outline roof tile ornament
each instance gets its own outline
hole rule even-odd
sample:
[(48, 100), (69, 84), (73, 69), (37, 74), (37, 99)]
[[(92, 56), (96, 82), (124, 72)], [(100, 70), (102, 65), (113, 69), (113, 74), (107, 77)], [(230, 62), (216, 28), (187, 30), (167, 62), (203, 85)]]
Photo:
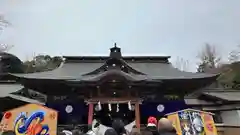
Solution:
[(122, 57), (121, 52), (121, 48), (117, 47), (117, 45), (118, 44), (114, 43), (114, 47), (110, 48), (110, 58), (115, 58), (120, 59)]

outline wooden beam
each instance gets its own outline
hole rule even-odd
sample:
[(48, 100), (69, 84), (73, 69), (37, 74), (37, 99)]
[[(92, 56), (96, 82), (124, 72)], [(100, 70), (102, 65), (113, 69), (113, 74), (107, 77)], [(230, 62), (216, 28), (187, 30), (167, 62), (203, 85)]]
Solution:
[(141, 129), (140, 128), (140, 114), (139, 103), (135, 103), (135, 114), (136, 124), (137, 128)]
[(89, 103), (91, 104), (88, 104), (89, 109), (88, 112), (88, 123), (89, 125), (92, 124), (93, 116), (93, 104)]
[(93, 98), (85, 100), (86, 103), (91, 104), (89, 103), (95, 104), (99, 102), (102, 104), (107, 103), (114, 103), (112, 104), (117, 103), (115, 104), (120, 103), (128, 103), (129, 101), (134, 104), (135, 103), (141, 103), (142, 101), (142, 99), (138, 98), (114, 98), (104, 97), (106, 98), (102, 97), (104, 98)]

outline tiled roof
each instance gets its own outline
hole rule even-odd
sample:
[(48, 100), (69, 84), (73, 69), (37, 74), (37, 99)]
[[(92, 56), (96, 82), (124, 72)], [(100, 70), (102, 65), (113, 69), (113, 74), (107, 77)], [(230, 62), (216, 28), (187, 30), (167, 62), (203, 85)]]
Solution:
[(22, 85), (18, 84), (0, 84), (0, 98), (10, 98), (15, 100), (19, 100), (25, 102), (32, 103), (45, 104), (43, 103), (42, 103), (36, 100), (25, 97), (18, 95), (12, 94), (23, 89), (24, 87)]
[[(130, 65), (129, 66), (136, 70), (145, 74), (147, 74), (145, 78), (158, 79), (198, 79), (203, 78), (214, 77), (217, 75), (215, 74), (208, 74), (198, 73), (184, 72), (179, 70), (175, 68), (170, 64), (164, 63), (136, 63), (132, 62), (126, 64)], [(86, 74), (95, 70), (101, 67), (105, 63), (65, 63), (60, 67), (56, 69), (51, 71), (34, 73), (24, 74), (12, 74), (15, 76), (32, 79), (48, 79), (63, 80), (78, 79), (82, 77), (82, 75)], [(131, 74), (130, 74), (128, 75), (133, 75)]]
[(214, 105), (214, 103), (213, 102), (209, 102), (207, 101), (194, 98), (185, 98), (184, 100), (187, 105)]
[(221, 100), (230, 101), (232, 102), (233, 100), (233, 102), (240, 101), (240, 91), (238, 90), (223, 90), (221, 91), (206, 91), (202, 93), (203, 95), (208, 96), (215, 98), (217, 98)]
[(16, 92), (22, 89), (23, 88), (24, 88), (22, 85), (18, 84), (0, 84), (0, 98), (3, 97), (5, 97), (12, 93)]

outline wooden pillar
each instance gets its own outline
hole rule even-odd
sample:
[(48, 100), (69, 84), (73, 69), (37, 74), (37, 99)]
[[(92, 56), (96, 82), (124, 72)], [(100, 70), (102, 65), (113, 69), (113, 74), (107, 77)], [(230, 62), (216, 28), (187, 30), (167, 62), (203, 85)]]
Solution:
[(135, 103), (135, 114), (136, 124), (137, 128), (140, 128), (140, 114), (139, 103), (137, 103), (139, 102)]
[(93, 105), (94, 104), (90, 103), (88, 105), (89, 108), (88, 113), (88, 123), (89, 125), (92, 124), (93, 116)]

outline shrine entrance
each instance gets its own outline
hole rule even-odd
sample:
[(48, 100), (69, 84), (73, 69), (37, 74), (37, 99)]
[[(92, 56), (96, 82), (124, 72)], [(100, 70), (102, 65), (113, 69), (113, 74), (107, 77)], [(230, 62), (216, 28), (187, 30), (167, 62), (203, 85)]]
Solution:
[(118, 118), (122, 119), (125, 124), (126, 125), (134, 121), (136, 121), (136, 126), (139, 127), (140, 127), (140, 118), (139, 105), (141, 102), (141, 100), (139, 99), (129, 99), (111, 98), (108, 98), (104, 99), (92, 99), (85, 101), (87, 102), (89, 106), (88, 117), (88, 124), (91, 124), (94, 118), (100, 121), (102, 125), (111, 126), (114, 119)]
[(129, 108), (128, 104), (102, 104), (100, 109), (98, 104), (97, 104), (95, 105), (94, 106), (94, 112), (93, 119), (96, 119), (102, 123), (103, 125), (110, 126), (112, 125), (112, 121), (117, 118), (122, 119), (125, 124), (126, 125), (134, 121), (135, 119), (135, 108), (132, 104)]

